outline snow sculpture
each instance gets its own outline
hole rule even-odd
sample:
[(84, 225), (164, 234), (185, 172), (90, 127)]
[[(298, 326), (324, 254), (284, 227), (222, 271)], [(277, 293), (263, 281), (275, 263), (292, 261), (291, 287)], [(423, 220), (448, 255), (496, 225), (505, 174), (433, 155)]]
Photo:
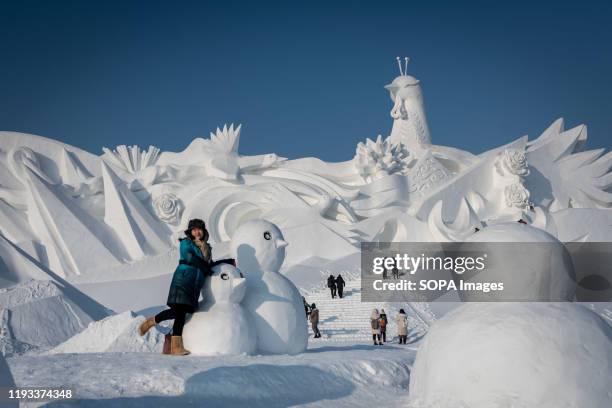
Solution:
[(356, 167), (361, 177), (366, 181), (370, 181), (374, 178), (380, 178), (385, 175), (397, 173), (404, 174), (408, 166), (409, 154), (402, 142), (393, 144), (387, 139), (383, 140), (379, 134), (375, 142), (367, 138), (365, 144), (361, 141), (357, 147), (354, 159)]
[(534, 200), (552, 211), (568, 208), (612, 208), (612, 192), (610, 192), (610, 170), (612, 166), (612, 152), (604, 153), (605, 149), (585, 150), (587, 135), (586, 125), (581, 125), (565, 131), (563, 119), (558, 119), (537, 139), (529, 143), (527, 147), (527, 158), (532, 166), (538, 170), (538, 175), (527, 181)]
[(556, 408), (563, 406), (588, 407), (612, 407), (612, 396), (609, 383), (612, 376), (612, 328), (597, 314), (582, 306), (570, 303), (468, 303), (449, 313), (431, 327), (419, 349), (410, 377), (410, 406), (419, 407), (434, 406), (444, 408), (467, 406), (474, 408), (501, 406)]
[(500, 155), (498, 160), (495, 164), (496, 169), (501, 176), (507, 176), (507, 172), (512, 175), (521, 176), (527, 176), (529, 173), (528, 163), (524, 152), (514, 148), (507, 148)]
[(205, 355), (233, 355), (245, 353), (249, 354), (255, 351), (257, 336), (249, 315), (241, 304), (247, 288), (246, 281), (239, 269), (229, 264), (219, 264), (214, 267), (212, 276), (206, 280), (203, 290), (204, 304), (200, 305), (199, 311), (193, 314), (185, 326), (183, 332), (184, 347), (194, 354)]
[(254, 324), (257, 335), (257, 348), (261, 353), (280, 354), (295, 354), (303, 352), (307, 348), (308, 336), (307, 324), (304, 315), (303, 302), (300, 293), (291, 281), (278, 272), (284, 260), (286, 242), (277, 226), (266, 220), (251, 220), (241, 225), (235, 232), (231, 241), (232, 253), (237, 261), (237, 265), (245, 274), (247, 281), (246, 295), (243, 303)]
[(159, 219), (168, 223), (175, 223), (179, 221), (181, 214), (183, 210), (183, 204), (181, 200), (175, 195), (171, 193), (163, 193), (155, 198), (153, 201), (153, 206), (155, 210), (155, 213)]
[(504, 193), (506, 205), (509, 207), (515, 207), (524, 209), (529, 207), (533, 204), (529, 200), (529, 191), (519, 182), (515, 182), (504, 187)]
[(451, 177), (451, 175), (438, 160), (434, 158), (430, 152), (426, 152), (422, 157), (420, 157), (409, 174), (409, 191), (414, 196), (413, 200), (421, 198), (425, 195), (428, 190), (440, 185)]
[(389, 92), (394, 105), (390, 113), (391, 117), (395, 119), (390, 139), (393, 143), (401, 141), (411, 150), (420, 148), (422, 144), (430, 144), (431, 140), (423, 103), (423, 98), (419, 80), (407, 74), (407, 66), (410, 58), (406, 57), (403, 71), (399, 57), (397, 57), (400, 72), (400, 76), (396, 77), (391, 84), (384, 86)]
[(207, 222), (212, 242), (218, 248), (228, 247), (233, 234), (246, 220), (263, 218), (275, 223), (292, 242), (299, 243), (300, 250), (288, 250), (285, 263), (292, 264), (313, 256), (331, 258), (357, 252), (361, 242), (385, 237), (423, 241), (464, 239), (476, 227), (521, 219), (564, 240), (610, 240), (609, 210), (612, 206), (610, 187), (612, 152), (586, 149), (587, 134), (585, 125), (564, 131), (563, 120), (557, 120), (535, 140), (522, 137), (476, 156), (464, 150), (431, 144), (420, 81), (407, 73), (407, 57), (398, 77), (386, 87), (393, 103), (391, 135), (359, 143), (352, 159), (332, 164), (312, 157), (288, 160), (273, 153), (251, 156), (238, 154), (242, 126), (226, 125), (211, 132), (210, 138), (195, 138), (183, 151), (175, 152), (120, 146), (99, 156), (44, 137), (12, 132), (0, 132), (0, 246), (3, 263), (10, 272), (0, 277), (2, 286), (22, 282), (46, 268), (60, 276), (92, 275), (146, 261), (149, 256), (169, 254), (184, 222), (190, 217), (202, 218)]
[(169, 235), (162, 225), (154, 219), (141, 201), (127, 187), (114, 171), (103, 161), (102, 168), (105, 196), (105, 211), (104, 222), (116, 232), (119, 239), (123, 244), (131, 260), (139, 259), (147, 255), (152, 255), (161, 252), (169, 247)]
[(496, 183), (503, 187), (505, 201), (506, 207), (515, 207), (521, 209), (526, 209), (534, 205), (529, 200), (530, 193), (524, 186), (524, 181), (523, 177), (529, 175), (530, 172), (524, 150), (510, 147), (505, 149), (499, 153), (494, 164), (496, 173)]
[[(487, 267), (481, 272), (472, 277), (468, 282), (504, 282), (504, 290), (495, 292), (458, 291), (463, 301), (505, 300), (514, 301), (526, 300), (549, 301), (573, 301), (576, 289), (575, 273), (571, 258), (567, 250), (559, 240), (541, 229), (515, 222), (491, 225), (465, 239), (466, 250), (475, 248), (473, 243), (478, 243), (477, 249), (488, 256)], [(532, 245), (512, 245), (512, 243), (529, 243)]]
[(118, 145), (114, 151), (104, 147), (103, 148), (104, 153), (103, 158), (112, 164), (130, 173), (135, 173), (147, 167), (154, 165), (158, 158), (161, 149), (151, 145), (145, 152), (139, 146), (135, 146)]

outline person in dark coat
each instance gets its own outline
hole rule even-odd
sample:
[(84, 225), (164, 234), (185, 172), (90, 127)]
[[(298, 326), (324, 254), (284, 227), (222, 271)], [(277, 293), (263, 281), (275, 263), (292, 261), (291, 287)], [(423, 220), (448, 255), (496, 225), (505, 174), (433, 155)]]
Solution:
[(331, 297), (334, 298), (336, 297), (336, 284), (334, 276), (331, 273), (327, 280), (327, 285), (331, 292)]
[(388, 321), (387, 316), (384, 310), (385, 309), (381, 309), (379, 316), (380, 335), (383, 343), (386, 342), (386, 328)]
[(212, 249), (208, 242), (208, 234), (204, 222), (200, 219), (191, 219), (185, 232), (186, 237), (180, 239), (180, 257), (179, 264), (174, 272), (169, 291), (167, 302), (169, 308), (152, 317), (146, 319), (139, 328), (140, 335), (144, 335), (149, 329), (162, 321), (174, 319), (171, 341), (171, 354), (184, 355), (191, 353), (184, 349), (182, 341), (182, 332), (187, 313), (194, 313), (198, 306), (198, 300), (206, 277), (211, 275), (211, 267), (223, 262), (235, 265), (235, 259), (224, 259), (212, 263)]
[(336, 277), (335, 282), (338, 296), (341, 298), (343, 297), (343, 291), (345, 284), (345, 282), (341, 275), (340, 274)]
[(302, 296), (303, 303), (305, 310), (306, 318), (308, 318), (308, 317), (311, 312), (310, 308), (312, 307), (307, 303), (307, 302), (304, 296)]

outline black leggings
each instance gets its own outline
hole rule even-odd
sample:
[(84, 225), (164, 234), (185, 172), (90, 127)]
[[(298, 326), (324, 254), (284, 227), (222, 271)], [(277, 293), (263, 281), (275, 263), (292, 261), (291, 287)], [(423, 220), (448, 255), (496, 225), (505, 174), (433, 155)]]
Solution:
[(155, 322), (158, 323), (165, 320), (174, 319), (172, 334), (176, 336), (181, 336), (183, 328), (185, 321), (187, 310), (181, 305), (174, 305), (167, 309), (162, 311), (155, 316)]

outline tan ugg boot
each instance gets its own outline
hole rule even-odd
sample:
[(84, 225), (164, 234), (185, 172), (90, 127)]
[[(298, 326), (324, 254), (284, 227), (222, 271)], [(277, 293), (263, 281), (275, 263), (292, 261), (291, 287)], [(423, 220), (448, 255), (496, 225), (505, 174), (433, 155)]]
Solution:
[(171, 353), (169, 354), (176, 355), (185, 355), (190, 354), (190, 351), (186, 350), (183, 346), (182, 336), (172, 336), (171, 339)]
[(156, 317), (148, 317), (139, 327), (139, 334), (142, 336), (148, 332), (152, 327), (156, 325), (155, 318)]

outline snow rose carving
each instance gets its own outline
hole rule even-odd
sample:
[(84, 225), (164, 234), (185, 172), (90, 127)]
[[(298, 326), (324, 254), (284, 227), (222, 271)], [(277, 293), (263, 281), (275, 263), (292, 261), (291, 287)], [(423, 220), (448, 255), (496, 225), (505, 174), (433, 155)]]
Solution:
[(497, 170), (504, 176), (505, 170), (512, 174), (519, 176), (527, 176), (529, 173), (528, 163), (524, 152), (518, 149), (505, 149), (502, 155), (496, 164)]
[(506, 205), (509, 207), (526, 208), (532, 204), (529, 200), (530, 193), (522, 184), (518, 183), (512, 183), (514, 184), (507, 185), (504, 190), (505, 195)]
[(173, 223), (179, 220), (183, 209), (183, 205), (180, 199), (171, 193), (165, 193), (160, 195), (154, 199), (153, 204), (155, 212), (159, 219), (168, 223)]

